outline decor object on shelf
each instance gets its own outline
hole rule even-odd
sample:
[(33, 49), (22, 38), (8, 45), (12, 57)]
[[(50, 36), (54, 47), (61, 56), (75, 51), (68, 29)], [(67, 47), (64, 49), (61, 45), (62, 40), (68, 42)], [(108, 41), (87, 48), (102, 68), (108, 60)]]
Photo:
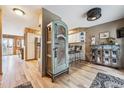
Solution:
[(85, 42), (85, 32), (80, 32), (79, 39), (80, 42)]
[(67, 72), (68, 74), (69, 70), (69, 65), (68, 50), (68, 31), (67, 26), (63, 21), (59, 20), (56, 21), (52, 21), (52, 22), (48, 24), (47, 29), (48, 27), (47, 34), (47, 43), (46, 41), (47, 45), (47, 62), (46, 60), (47, 64), (46, 63), (47, 70), (47, 74), (51, 76), (52, 80), (53, 83), (55, 78), (56, 77), (61, 74), (65, 72)]
[(91, 45), (95, 45), (96, 43), (96, 41), (95, 36), (92, 36), (91, 41)]
[(109, 32), (101, 32), (100, 35), (100, 39), (110, 38), (109, 37)]
[(91, 88), (124, 88), (124, 80), (114, 76), (107, 74), (101, 73), (97, 73), (97, 74), (90, 87)]
[(87, 19), (88, 21), (92, 21), (96, 20), (100, 18), (102, 14), (101, 13), (101, 8), (95, 7), (97, 8), (90, 9), (87, 13)]
[(26, 82), (15, 87), (16, 88), (33, 88), (33, 87), (30, 81), (29, 81), (27, 82)]
[(106, 39), (108, 44), (115, 44), (115, 38), (111, 37), (107, 38)]

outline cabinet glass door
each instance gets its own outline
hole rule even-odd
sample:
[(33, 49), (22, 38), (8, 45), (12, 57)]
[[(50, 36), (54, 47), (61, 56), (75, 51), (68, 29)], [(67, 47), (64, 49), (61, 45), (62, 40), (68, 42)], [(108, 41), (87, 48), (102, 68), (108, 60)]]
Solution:
[(53, 35), (53, 47), (54, 53), (53, 51), (54, 58), (53, 56), (54, 68), (54, 74), (58, 73), (67, 68), (68, 67), (67, 62), (67, 46), (68, 48), (67, 43), (67, 33), (66, 26), (64, 24), (57, 22), (59, 23), (55, 23), (54, 26), (55, 27), (54, 30), (55, 28)]

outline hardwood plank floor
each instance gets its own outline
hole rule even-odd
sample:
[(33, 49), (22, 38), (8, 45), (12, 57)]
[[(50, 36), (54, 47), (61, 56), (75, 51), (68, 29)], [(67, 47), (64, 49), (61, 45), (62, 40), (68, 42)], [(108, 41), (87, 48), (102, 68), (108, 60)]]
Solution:
[(1, 87), (15, 87), (17, 84), (22, 83), (26, 81), (27, 81), (26, 77), (22, 68), (23, 62), (24, 61), (20, 60), (17, 56), (3, 56), (3, 69), (2, 67), (3, 71), (2, 79), (1, 83)]
[(120, 77), (120, 78), (124, 79), (124, 70), (120, 70), (112, 68), (102, 66), (89, 63), (85, 62), (80, 62), (76, 64), (72, 64), (70, 67), (70, 69), (69, 74), (64, 74), (58, 77), (54, 83), (52, 83), (50, 78), (48, 77), (41, 77), (41, 75), (38, 69), (38, 62), (36, 60), (32, 61), (25, 62), (21, 60), (21, 59), (16, 56), (4, 56), (3, 59), (3, 74), (2, 79), (0, 83), (0, 87), (4, 87), (4, 88), (8, 87), (9, 88), (14, 87), (27, 81), (31, 81), (32, 84), (34, 88), (85, 88), (90, 87), (91, 84), (98, 72), (100, 72), (110, 74), (114, 76)]

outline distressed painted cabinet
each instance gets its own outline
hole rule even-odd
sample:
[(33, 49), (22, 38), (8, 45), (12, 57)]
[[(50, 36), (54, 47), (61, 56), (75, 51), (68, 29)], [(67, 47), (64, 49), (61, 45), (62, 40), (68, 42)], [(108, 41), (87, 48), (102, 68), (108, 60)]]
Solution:
[(95, 63), (103, 65), (112, 67), (119, 68), (121, 67), (120, 56), (120, 45), (113, 45), (107, 44), (105, 45), (92, 45), (92, 62)]
[(52, 77), (52, 81), (54, 81), (55, 77), (65, 72), (69, 72), (69, 68), (68, 53), (68, 31), (67, 26), (63, 21), (59, 20), (55, 21), (54, 21), (49, 24), (48, 23), (47, 30), (47, 55), (46, 53), (47, 57), (47, 65), (46, 63), (47, 70), (47, 74), (51, 76)]

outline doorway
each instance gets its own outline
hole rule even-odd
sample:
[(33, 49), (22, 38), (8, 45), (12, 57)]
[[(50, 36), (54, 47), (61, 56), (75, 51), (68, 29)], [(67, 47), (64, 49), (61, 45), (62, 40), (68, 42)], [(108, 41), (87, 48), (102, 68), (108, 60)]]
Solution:
[(2, 47), (2, 55), (5, 56), (9, 55), (13, 55), (14, 51), (13, 53), (14, 41), (12, 38), (3, 38)]

